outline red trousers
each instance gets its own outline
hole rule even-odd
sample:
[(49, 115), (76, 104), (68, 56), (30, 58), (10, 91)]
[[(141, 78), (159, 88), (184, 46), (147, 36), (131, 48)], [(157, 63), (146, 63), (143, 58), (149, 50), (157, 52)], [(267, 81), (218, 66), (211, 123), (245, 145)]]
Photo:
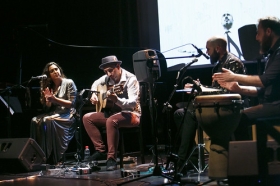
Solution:
[(101, 127), (106, 127), (107, 138), (107, 142), (108, 150), (107, 159), (112, 158), (116, 160), (117, 158), (117, 152), (119, 140), (119, 130), (117, 129), (124, 127), (134, 127), (139, 125), (140, 123), (140, 116), (130, 112), (120, 112), (113, 115), (108, 118), (104, 118), (104, 113), (100, 112), (90, 112), (92, 113), (88, 113), (83, 116), (83, 122), (85, 129), (94, 145), (96, 151), (102, 152), (106, 152), (106, 147), (102, 139), (102, 136), (99, 129)]

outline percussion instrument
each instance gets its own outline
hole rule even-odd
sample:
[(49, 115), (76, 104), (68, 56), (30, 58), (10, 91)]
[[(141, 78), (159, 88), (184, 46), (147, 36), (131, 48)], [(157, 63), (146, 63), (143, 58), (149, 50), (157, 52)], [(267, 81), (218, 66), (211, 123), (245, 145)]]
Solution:
[[(202, 90), (202, 94), (201, 92), (202, 96), (204, 94), (217, 94), (222, 92), (224, 90), (216, 88), (212, 88), (201, 86), (200, 87)], [(191, 93), (192, 89), (193, 88), (186, 88), (184, 89), (176, 90), (176, 92), (182, 92)], [(197, 90), (194, 90), (194, 92), (197, 92)]]
[(231, 136), (237, 127), (240, 119), (241, 113), (242, 108), (243, 110), (243, 102), (239, 94), (221, 94), (217, 95), (204, 95), (196, 96), (194, 100), (194, 107), (196, 111), (196, 117), (200, 126), (210, 138), (211, 141), (208, 166), (209, 164), (209, 170), (208, 175), (210, 179), (223, 179), (227, 178), (227, 165), (228, 151), (229, 141)]
[[(224, 90), (216, 88), (211, 88), (200, 85), (200, 87), (202, 91), (199, 95), (212, 95), (219, 94)], [(180, 102), (175, 105), (179, 108), (184, 108), (189, 105), (192, 105), (187, 103), (189, 102)], [(186, 89), (181, 89), (175, 91), (177, 92), (183, 92), (190, 93), (192, 92), (192, 88), (184, 88)], [(194, 90), (195, 93), (197, 93), (197, 90)]]

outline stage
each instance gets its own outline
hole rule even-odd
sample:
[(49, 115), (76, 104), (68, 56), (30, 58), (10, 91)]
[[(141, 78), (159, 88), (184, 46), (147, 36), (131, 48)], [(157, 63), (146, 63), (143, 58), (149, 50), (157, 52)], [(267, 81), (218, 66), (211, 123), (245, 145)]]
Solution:
[[(91, 173), (86, 169), (82, 172), (77, 171), (75, 167), (77, 165), (77, 161), (73, 160), (69, 160), (64, 163), (65, 164), (54, 167), (42, 165), (42, 170), (33, 172), (20, 173), (16, 174), (12, 173), (0, 173), (0, 186), (43, 186), (57, 185), (62, 186), (78, 186), (101, 185), (117, 186), (118, 185), (134, 186), (153, 185), (172, 185), (174, 186), (179, 185), (190, 186), (199, 185), (214, 186), (223, 185), (246, 186), (251, 186), (260, 185), (256, 176), (242, 176), (235, 178), (231, 178), (231, 180), (225, 180), (217, 182), (216, 180), (212, 181), (208, 178), (208, 167), (199, 175), (195, 168), (188, 168), (187, 172), (181, 178), (181, 184), (177, 183), (178, 179), (172, 180), (165, 178), (170, 174), (164, 169), (166, 161), (166, 155), (161, 153), (159, 156), (159, 165), (162, 169), (162, 175), (158, 176), (154, 176), (154, 170), (153, 155), (145, 155), (146, 164), (140, 164), (140, 157), (137, 158), (137, 163), (135, 162), (136, 158), (134, 157), (125, 157), (123, 172), (118, 166), (118, 169), (114, 171), (106, 171), (105, 161), (99, 161), (97, 166), (91, 167)], [(279, 176), (277, 177), (271, 177), (272, 185), (279, 185)], [(139, 176), (144, 178), (136, 180)], [(135, 180), (128, 183), (125, 183), (130, 180)], [(248, 164), (243, 166), (249, 166)]]
[[(154, 163), (150, 160), (154, 159), (152, 155), (145, 155), (146, 164), (140, 164), (140, 158), (130, 157), (126, 157), (124, 167), (121, 171), (119, 167), (114, 171), (106, 171), (105, 161), (99, 161), (97, 166), (91, 167), (91, 173), (88, 172), (88, 168), (78, 172), (75, 166), (77, 165), (77, 161), (73, 160), (66, 161), (65, 164), (54, 167), (43, 165), (41, 171), (30, 172), (14, 174), (12, 173), (2, 173), (0, 176), (0, 186), (4, 185), (7, 186), (20, 186), (24, 185), (33, 186), (47, 186), (51, 185), (68, 186), (78, 186), (101, 185), (125, 185), (129, 186), (150, 185), (180, 185), (164, 177), (166, 175), (168, 175), (168, 171), (166, 171), (162, 168), (163, 176), (158, 176), (154, 176)], [(190, 169), (182, 178), (182, 182), (189, 181), (194, 181), (194, 183), (182, 183), (181, 185), (195, 185), (200, 182), (201, 183), (208, 181), (209, 179), (207, 175), (207, 168), (199, 177), (195, 169)], [(158, 164), (161, 167), (165, 167), (166, 158), (165, 154), (160, 154)], [(125, 182), (140, 177), (144, 176), (145, 178), (134, 181), (124, 184)], [(213, 186), (218, 185), (216, 181), (206, 184)], [(135, 161), (137, 158), (137, 164)], [(100, 168), (100, 170), (96, 169)], [(151, 175), (153, 176), (146, 176)]]

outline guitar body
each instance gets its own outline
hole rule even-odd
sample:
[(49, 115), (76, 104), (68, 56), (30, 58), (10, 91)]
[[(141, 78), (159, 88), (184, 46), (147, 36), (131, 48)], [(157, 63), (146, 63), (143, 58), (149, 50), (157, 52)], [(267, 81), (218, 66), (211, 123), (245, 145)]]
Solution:
[(122, 85), (112, 86), (102, 85), (98, 85), (97, 88), (97, 92), (98, 92), (97, 96), (99, 101), (98, 102), (96, 105), (96, 112), (100, 112), (105, 108), (112, 108), (114, 107), (114, 103), (111, 99), (107, 98), (107, 91), (110, 91), (110, 93), (121, 94), (123, 90), (123, 86)]

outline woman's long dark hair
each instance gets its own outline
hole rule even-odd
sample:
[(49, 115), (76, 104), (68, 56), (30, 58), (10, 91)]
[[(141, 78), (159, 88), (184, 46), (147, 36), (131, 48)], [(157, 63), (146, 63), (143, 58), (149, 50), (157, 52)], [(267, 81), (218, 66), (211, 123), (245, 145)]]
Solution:
[(54, 83), (51, 78), (50, 76), (49, 67), (52, 65), (54, 65), (58, 67), (60, 71), (61, 75), (62, 78), (66, 78), (65, 74), (63, 72), (62, 68), (57, 63), (53, 62), (50, 62), (46, 64), (43, 70), (42, 76), (43, 74), (47, 75), (47, 78), (46, 79), (42, 79), (40, 82), (40, 88), (41, 96), (40, 100), (42, 104), (45, 104), (45, 98), (43, 93), (41, 92), (47, 88), (52, 89), (54, 87)]

